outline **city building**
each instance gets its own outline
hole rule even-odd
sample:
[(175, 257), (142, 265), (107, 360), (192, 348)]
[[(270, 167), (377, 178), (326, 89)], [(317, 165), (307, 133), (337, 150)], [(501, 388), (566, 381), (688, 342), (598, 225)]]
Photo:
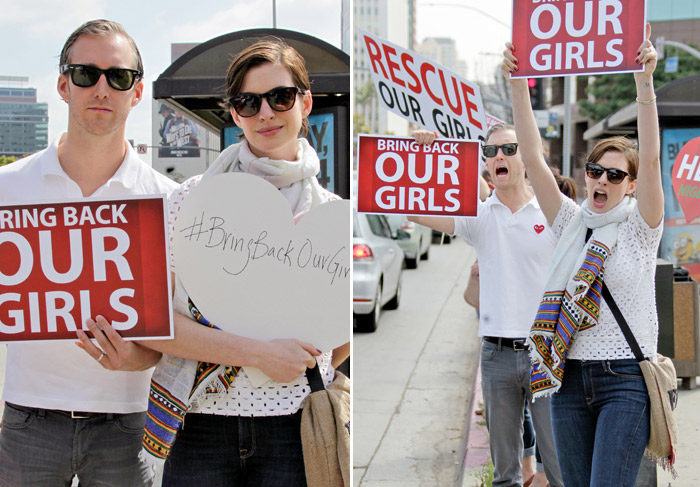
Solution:
[[(416, 42), (416, 0), (354, 0), (354, 21), (356, 28), (365, 30), (401, 47), (411, 50), (415, 50)], [(359, 39), (357, 29), (354, 33), (354, 42), (353, 63), (355, 87), (354, 97), (355, 115), (363, 118), (371, 133), (378, 134), (390, 133), (395, 135), (404, 136), (409, 134), (409, 122), (404, 118), (390, 112), (380, 105), (376, 93), (367, 62), (363, 44)]]
[(455, 73), (466, 79), (467, 77), (467, 66), (465, 62), (459, 58), (455, 40), (447, 37), (427, 37), (416, 48), (416, 52), (429, 59), (448, 68)]
[(28, 77), (10, 76), (0, 76), (0, 155), (22, 157), (44, 149), (48, 144), (48, 103), (37, 103), (37, 89), (25, 86), (29, 81)]

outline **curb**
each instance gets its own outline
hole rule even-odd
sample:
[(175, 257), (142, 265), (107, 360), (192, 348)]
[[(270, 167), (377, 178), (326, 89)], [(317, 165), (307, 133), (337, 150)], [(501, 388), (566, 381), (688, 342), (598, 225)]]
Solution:
[(473, 478), (474, 482), (483, 471), (484, 467), (490, 459), (490, 451), (488, 434), (486, 426), (483, 423), (483, 415), (477, 415), (475, 412), (479, 404), (483, 404), (483, 397), (481, 385), (480, 360), (478, 360), (474, 374), (473, 393), (469, 410), (469, 420), (466, 430), (465, 453), (462, 466), (462, 474), (456, 487), (471, 487), (478, 484), (470, 482)]

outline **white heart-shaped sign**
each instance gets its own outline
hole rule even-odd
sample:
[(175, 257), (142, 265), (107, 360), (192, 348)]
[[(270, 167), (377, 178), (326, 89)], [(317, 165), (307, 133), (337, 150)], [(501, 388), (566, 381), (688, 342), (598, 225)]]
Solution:
[(269, 340), (280, 338), (294, 338), (309, 342), (322, 351), (328, 351), (349, 341), (351, 325), (351, 295), (350, 206), (347, 200), (332, 201), (318, 206), (303, 216), (296, 225), (288, 202), (275, 186), (259, 177), (243, 173), (224, 173), (204, 180), (184, 199), (176, 222), (173, 246), (176, 272), (191, 299), (209, 321), (224, 330), (254, 339)]

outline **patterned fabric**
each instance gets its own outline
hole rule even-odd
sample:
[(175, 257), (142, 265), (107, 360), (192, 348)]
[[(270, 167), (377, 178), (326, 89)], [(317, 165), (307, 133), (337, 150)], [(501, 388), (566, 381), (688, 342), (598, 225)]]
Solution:
[[(165, 460), (169, 454), (178, 432), (183, 422), (187, 408), (187, 404), (152, 378), (149, 396), (149, 401), (143, 440), (143, 447), (151, 454), (160, 459)], [(239, 371), (239, 367), (225, 367), (218, 376), (218, 380), (212, 380), (212, 376), (221, 368), (218, 364), (199, 362), (189, 396), (191, 397), (201, 386), (206, 384), (206, 391), (210, 393), (223, 392), (227, 391)], [(189, 309), (191, 314), (198, 323), (213, 328), (218, 328), (207, 320), (189, 299)]]
[(617, 206), (604, 213), (595, 213), (591, 211), (587, 200), (582, 204), (581, 209), (571, 220), (559, 239), (549, 270), (543, 298), (527, 341), (530, 348), (530, 357), (533, 363), (531, 373), (531, 388), (534, 398), (551, 395), (559, 390), (563, 379), (565, 358), (579, 331), (591, 328), (597, 324), (600, 310), (602, 277), (604, 266), (612, 248), (617, 244), (618, 228), (621, 222), (626, 221), (636, 207), (636, 200), (626, 196)]
[(576, 292), (573, 297), (567, 290), (546, 292), (538, 310), (531, 332), (531, 344), (535, 346), (531, 353), (531, 358), (534, 354), (534, 362), (531, 375), (531, 388), (534, 397), (549, 395), (559, 389), (563, 380), (566, 355), (571, 346), (573, 339), (578, 331), (595, 326), (600, 310), (603, 267), (610, 250), (600, 242), (592, 241), (588, 247), (583, 264), (573, 278), (576, 284)]

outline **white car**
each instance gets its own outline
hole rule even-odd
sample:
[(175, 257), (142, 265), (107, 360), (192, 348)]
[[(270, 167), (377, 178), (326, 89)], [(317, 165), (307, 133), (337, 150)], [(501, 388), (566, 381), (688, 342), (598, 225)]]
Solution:
[(405, 216), (396, 214), (386, 215), (392, 229), (401, 229), (405, 231), (410, 235), (410, 239), (401, 239), (397, 242), (404, 252), (406, 263), (406, 267), (410, 269), (416, 269), (420, 260), (427, 260), (429, 257), (430, 246), (432, 241), (432, 232), (431, 228), (409, 221)]
[(392, 231), (384, 215), (360, 213), (354, 211), (353, 226), (353, 310), (357, 331), (366, 332), (374, 332), (377, 328), (382, 309), (396, 309), (400, 304), (404, 255), (396, 240), (400, 238), (409, 239), (408, 234), (402, 231)]

